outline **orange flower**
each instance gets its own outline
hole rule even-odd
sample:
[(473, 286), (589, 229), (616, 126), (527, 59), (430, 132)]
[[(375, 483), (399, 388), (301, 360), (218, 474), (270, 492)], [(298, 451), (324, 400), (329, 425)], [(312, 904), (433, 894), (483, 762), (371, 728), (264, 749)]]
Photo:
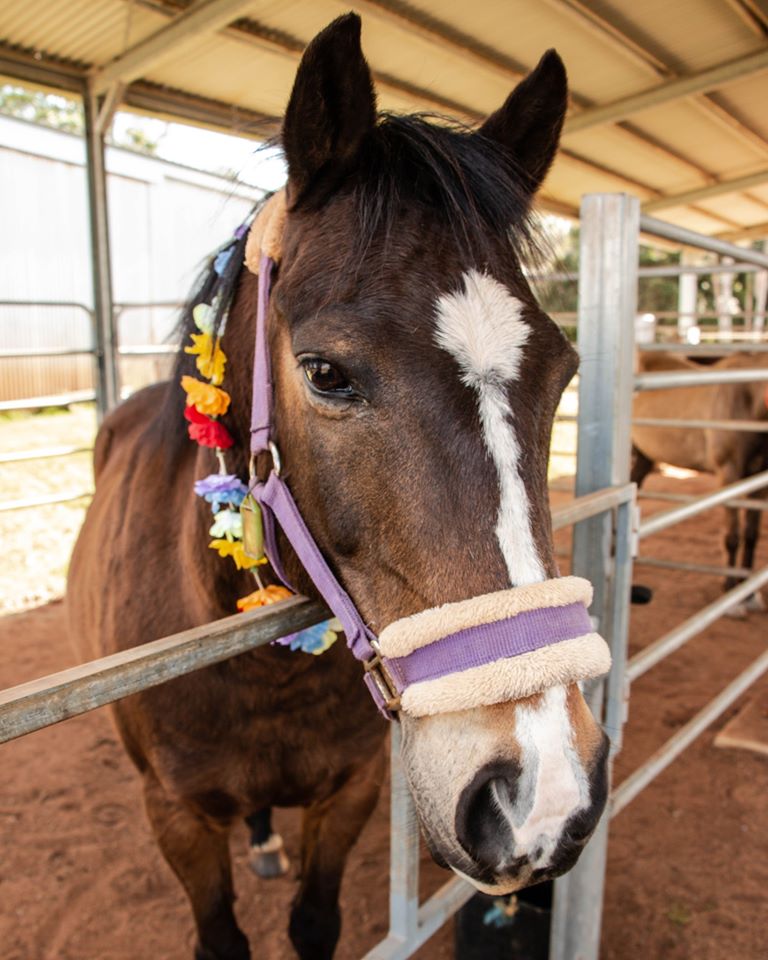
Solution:
[(238, 609), (244, 612), (248, 610), (257, 608), (272, 604), (289, 598), (294, 595), (285, 586), (275, 585), (270, 585), (262, 589), (261, 588), (242, 598), (237, 601), (237, 605)]
[(198, 412), (210, 416), (218, 416), (226, 414), (230, 403), (230, 398), (229, 394), (215, 386), (198, 380), (190, 376), (182, 376), (181, 385), (187, 395), (187, 404), (195, 407)]
[(226, 362), (226, 357), (220, 346), (220, 340), (213, 341), (211, 334), (203, 332), (198, 334), (191, 334), (193, 346), (185, 348), (185, 353), (197, 355), (196, 366), (201, 375), (215, 385), (220, 385), (223, 381)]
[(209, 547), (217, 550), (220, 557), (231, 557), (234, 561), (238, 569), (248, 569), (266, 562), (266, 558), (257, 560), (249, 556), (245, 553), (243, 545), (241, 541), (231, 541), (224, 539), (215, 539), (210, 542)]

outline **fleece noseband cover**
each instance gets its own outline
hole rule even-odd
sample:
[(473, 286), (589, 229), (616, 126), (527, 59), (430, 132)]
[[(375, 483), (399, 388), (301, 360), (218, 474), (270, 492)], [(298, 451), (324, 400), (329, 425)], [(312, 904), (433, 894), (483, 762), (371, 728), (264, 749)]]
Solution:
[(399, 692), (402, 712), (418, 717), (518, 700), (557, 686), (604, 675), (610, 668), (611, 660), (607, 643), (594, 631), (587, 609), (593, 595), (590, 582), (578, 577), (563, 577), (443, 605), (393, 622), (383, 630), (377, 641), (387, 670)]

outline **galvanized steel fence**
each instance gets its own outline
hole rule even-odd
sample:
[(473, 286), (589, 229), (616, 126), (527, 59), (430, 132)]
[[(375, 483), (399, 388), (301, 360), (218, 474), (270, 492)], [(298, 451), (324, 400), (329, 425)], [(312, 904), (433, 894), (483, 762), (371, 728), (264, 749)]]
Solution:
[[(576, 495), (583, 495), (606, 484), (623, 484), (629, 480), (633, 392), (708, 384), (768, 381), (768, 370), (711, 370), (634, 374), (633, 360), (638, 276), (638, 252), (640, 232), (735, 259), (740, 266), (768, 270), (768, 256), (689, 231), (640, 214), (638, 199), (629, 196), (605, 194), (584, 197), (581, 210), (578, 340), (582, 360), (579, 404)], [(550, 960), (598, 960), (609, 821), (675, 760), (678, 755), (768, 670), (768, 650), (759, 656), (610, 794), (609, 810), (573, 871), (556, 882)], [(606, 688), (608, 695), (607, 714), (618, 718), (629, 698), (631, 684), (768, 581), (768, 566), (752, 571), (637, 557), (636, 562), (710, 574), (735, 573), (742, 582), (646, 647), (627, 663), (626, 654), (616, 657)], [(768, 470), (702, 496), (667, 495), (681, 504), (638, 523), (636, 542), (721, 504), (765, 508), (766, 504), (742, 497), (768, 486)], [(581, 524), (575, 534), (573, 570), (604, 583), (601, 573), (621, 561), (611, 555), (611, 542), (603, 519), (599, 517)], [(668, 420), (655, 426), (765, 431), (765, 425), (722, 420)], [(606, 728), (613, 741), (613, 754), (620, 747), (620, 718)], [(603, 710), (601, 688), (590, 694), (591, 706), (599, 716)], [(724, 352), (751, 351), (755, 344), (729, 344)], [(680, 344), (679, 352), (714, 353)]]

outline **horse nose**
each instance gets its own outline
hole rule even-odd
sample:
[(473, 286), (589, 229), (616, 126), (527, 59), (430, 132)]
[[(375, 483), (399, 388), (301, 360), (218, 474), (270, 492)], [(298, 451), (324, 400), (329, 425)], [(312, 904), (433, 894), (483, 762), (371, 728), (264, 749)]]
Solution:
[(591, 835), (604, 809), (608, 790), (601, 755), (589, 778), (591, 789), (584, 807), (546, 811), (549, 815), (537, 816), (535, 798), (528, 796), (529, 790), (519, 764), (514, 761), (490, 765), (482, 769), (464, 790), (458, 803), (455, 828), (458, 841), (474, 862), (479, 872), (478, 880), (493, 883), (502, 877), (510, 879), (527, 875), (528, 883), (562, 874), (573, 866)]
[(498, 873), (500, 865), (509, 868), (508, 859), (514, 859), (515, 842), (512, 824), (506, 811), (514, 809), (522, 771), (519, 764), (515, 760), (484, 766), (463, 790), (457, 806), (455, 827), (457, 840), (489, 880)]

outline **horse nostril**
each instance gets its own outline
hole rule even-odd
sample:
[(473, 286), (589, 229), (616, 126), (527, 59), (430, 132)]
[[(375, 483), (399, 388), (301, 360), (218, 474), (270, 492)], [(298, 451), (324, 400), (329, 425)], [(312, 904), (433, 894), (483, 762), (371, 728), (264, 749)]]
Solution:
[(457, 806), (455, 825), (457, 840), (478, 866), (488, 871), (489, 878), (493, 875), (500, 862), (506, 860), (509, 852), (514, 847), (514, 838), (508, 816), (504, 811), (512, 808), (515, 802), (521, 769), (515, 761), (505, 761), (483, 767), (461, 793)]

